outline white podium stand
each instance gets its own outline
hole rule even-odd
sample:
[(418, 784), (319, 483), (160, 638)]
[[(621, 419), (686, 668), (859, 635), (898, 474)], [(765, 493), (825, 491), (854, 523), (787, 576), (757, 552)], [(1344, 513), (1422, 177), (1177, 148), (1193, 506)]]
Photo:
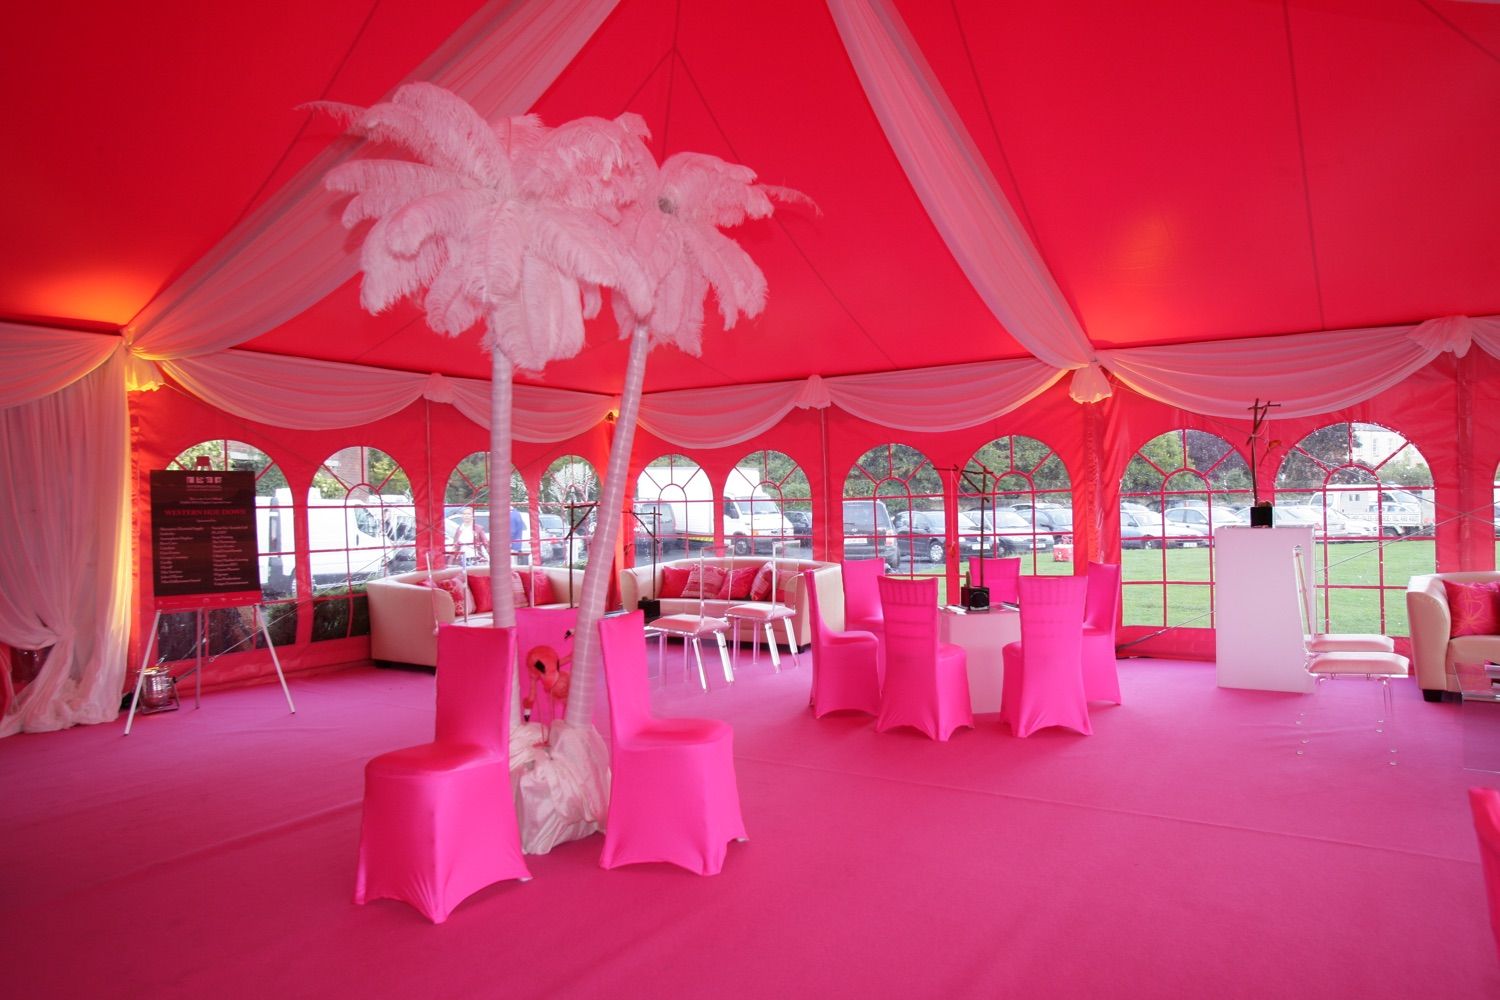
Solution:
[(1293, 549), (1301, 545), (1306, 579), (1312, 580), (1313, 527), (1252, 528), (1235, 526), (1218, 528), (1214, 533), (1217, 683), (1219, 687), (1297, 692), (1310, 692), (1314, 683), (1305, 670), (1304, 636), (1293, 563)]

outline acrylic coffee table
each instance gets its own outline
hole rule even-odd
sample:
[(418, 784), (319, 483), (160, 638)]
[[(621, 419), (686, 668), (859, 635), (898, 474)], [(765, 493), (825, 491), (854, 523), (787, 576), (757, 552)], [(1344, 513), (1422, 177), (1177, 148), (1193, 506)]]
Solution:
[(1462, 740), (1462, 765), (1464, 769), (1494, 772), (1500, 772), (1500, 688), (1494, 685), (1483, 664), (1461, 664), (1455, 664), (1455, 671), (1460, 685)]

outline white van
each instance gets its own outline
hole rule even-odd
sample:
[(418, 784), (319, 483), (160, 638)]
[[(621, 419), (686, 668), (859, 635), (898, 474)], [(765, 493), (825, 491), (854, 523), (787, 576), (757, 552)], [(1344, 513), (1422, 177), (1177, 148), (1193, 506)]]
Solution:
[[(313, 586), (351, 581), (357, 582), (415, 568), (415, 511), (411, 499), (401, 495), (376, 495), (362, 502), (323, 497), (314, 489), (310, 489), (306, 500), (309, 572)], [(258, 497), (256, 510), (262, 586), (268, 594), (291, 594), (295, 575), (295, 514), (289, 489), (281, 488), (274, 497)]]
[[(639, 502), (653, 502), (671, 507), (678, 536), (688, 548), (712, 545), (715, 539), (712, 487), (707, 474), (696, 465), (648, 466), (639, 475), (635, 500)], [(755, 549), (768, 552), (778, 539), (790, 539), (794, 533), (775, 500), (738, 468), (731, 472), (720, 502), (724, 544), (736, 554), (746, 554)]]

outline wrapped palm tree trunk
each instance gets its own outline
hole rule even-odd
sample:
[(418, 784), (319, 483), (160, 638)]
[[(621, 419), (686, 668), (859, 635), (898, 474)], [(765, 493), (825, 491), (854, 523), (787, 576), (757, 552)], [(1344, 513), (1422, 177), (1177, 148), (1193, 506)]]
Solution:
[(646, 328), (638, 325), (632, 336), (627, 369), (622, 389), (621, 404), (605, 479), (599, 502), (597, 524), (590, 547), (591, 555), (585, 570), (573, 655), (571, 688), (567, 711), (568, 720), (577, 725), (588, 725), (591, 720), (596, 697), (600, 658), (597, 622), (604, 614), (615, 544), (619, 529), (647, 358), (650, 347)]
[[(512, 438), (513, 364), (501, 351), (491, 350), (492, 366), (488, 494), (490, 515), (489, 562), (493, 607), (493, 625), (499, 628), (513, 627), (515, 623), (514, 591), (511, 583), (512, 563), (512, 541), (510, 523), (510, 511), (512, 500)], [(516, 699), (512, 697), (512, 708), (517, 711)]]

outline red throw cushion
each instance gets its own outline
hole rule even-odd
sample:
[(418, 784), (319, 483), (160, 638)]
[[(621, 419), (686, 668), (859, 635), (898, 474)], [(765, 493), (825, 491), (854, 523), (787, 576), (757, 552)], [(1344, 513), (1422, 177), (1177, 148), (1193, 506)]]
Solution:
[(445, 591), (453, 601), (454, 613), (456, 618), (462, 617), (466, 609), (465, 577), (461, 574), (453, 576), (424, 580), (422, 585)]
[(1443, 580), (1451, 616), (1450, 637), (1471, 635), (1491, 635), (1500, 634), (1500, 581), (1477, 583), (1463, 583)]
[(751, 594), (756, 576), (760, 568), (753, 566), (748, 567), (736, 568), (726, 573), (724, 583), (719, 594), (720, 599), (737, 601), (750, 599)]
[(530, 574), (531, 594), (531, 606), (541, 606), (556, 603), (557, 599), (550, 576), (533, 568)]
[(511, 569), (514, 607), (527, 607), (530, 603), (525, 581), (522, 575), (517, 570)]
[(723, 585), (725, 573), (721, 567), (707, 564), (695, 564), (689, 572), (681, 596), (691, 598), (701, 597), (708, 598), (717, 598)]
[(691, 571), (689, 569), (666, 566), (662, 569), (663, 577), (659, 595), (662, 599), (681, 598)]
[(493, 612), (493, 597), (490, 578), (487, 573), (473, 573), (468, 575), (467, 582), (474, 604), (474, 612), (479, 613)]

